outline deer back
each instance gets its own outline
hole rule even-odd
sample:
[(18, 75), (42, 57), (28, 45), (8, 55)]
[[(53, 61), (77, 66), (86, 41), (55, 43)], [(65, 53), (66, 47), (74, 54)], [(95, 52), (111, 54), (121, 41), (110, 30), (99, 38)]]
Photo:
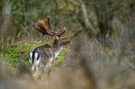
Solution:
[[(43, 45), (35, 48), (30, 54), (30, 62), (31, 64), (35, 64), (36, 62), (36, 64), (40, 63), (46, 64), (46, 62), (51, 58), (53, 58), (54, 53), (53, 55), (53, 50), (51, 46), (47, 44), (45, 45)], [(42, 61), (43, 62), (41, 62), (41, 61)]]

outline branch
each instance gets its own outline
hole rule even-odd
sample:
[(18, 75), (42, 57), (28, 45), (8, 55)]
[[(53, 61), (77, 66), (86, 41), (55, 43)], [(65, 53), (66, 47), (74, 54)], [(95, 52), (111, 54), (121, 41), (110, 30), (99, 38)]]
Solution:
[(81, 0), (82, 7), (81, 5), (83, 14), (84, 22), (86, 27), (90, 32), (92, 35), (97, 35), (98, 31), (94, 28), (88, 18), (88, 16), (85, 3)]

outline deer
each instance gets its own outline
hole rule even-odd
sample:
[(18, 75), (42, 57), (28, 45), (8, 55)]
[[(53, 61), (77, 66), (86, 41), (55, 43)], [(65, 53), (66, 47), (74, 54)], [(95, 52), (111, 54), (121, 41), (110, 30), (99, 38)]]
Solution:
[(59, 30), (59, 29), (56, 31), (52, 31), (50, 23), (50, 19), (49, 17), (45, 17), (44, 20), (38, 19), (37, 23), (36, 24), (36, 29), (43, 34), (43, 36), (45, 35), (54, 36), (56, 37), (52, 45), (47, 44), (39, 46), (33, 49), (29, 54), (29, 61), (32, 66), (31, 70), (32, 70), (34, 78), (37, 79), (38, 79), (39, 75), (41, 75), (42, 72), (45, 78), (46, 73), (47, 75), (49, 71), (56, 58), (62, 50), (63, 49), (63, 45), (66, 45), (70, 43), (70, 40), (66, 37), (63, 36), (64, 32), (65, 34), (65, 29), (62, 31)]

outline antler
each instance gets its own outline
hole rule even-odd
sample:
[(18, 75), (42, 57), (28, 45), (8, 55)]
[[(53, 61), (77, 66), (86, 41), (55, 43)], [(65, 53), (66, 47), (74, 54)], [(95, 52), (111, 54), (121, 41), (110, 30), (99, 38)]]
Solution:
[[(50, 23), (50, 18), (46, 17), (45, 16), (44, 21), (40, 19), (39, 18), (36, 24), (36, 29), (44, 35), (56, 36), (60, 37), (61, 35), (65, 33), (65, 30), (62, 32), (59, 31), (59, 28), (56, 32), (52, 31)], [(59, 34), (59, 32), (60, 32), (60, 33)]]
[[(64, 34), (66, 30), (65, 31), (65, 26), (63, 31), (64, 32), (62, 32), (56, 35), (59, 37), (63, 34)], [(59, 31), (60, 31), (60, 30), (59, 29)]]

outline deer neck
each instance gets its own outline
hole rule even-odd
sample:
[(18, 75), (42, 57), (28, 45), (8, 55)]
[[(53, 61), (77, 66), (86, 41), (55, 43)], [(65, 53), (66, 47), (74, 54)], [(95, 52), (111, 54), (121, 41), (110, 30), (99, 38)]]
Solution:
[(62, 45), (57, 41), (59, 40), (55, 40), (53, 44), (54, 55), (55, 59), (59, 54), (62, 49), (63, 49)]

